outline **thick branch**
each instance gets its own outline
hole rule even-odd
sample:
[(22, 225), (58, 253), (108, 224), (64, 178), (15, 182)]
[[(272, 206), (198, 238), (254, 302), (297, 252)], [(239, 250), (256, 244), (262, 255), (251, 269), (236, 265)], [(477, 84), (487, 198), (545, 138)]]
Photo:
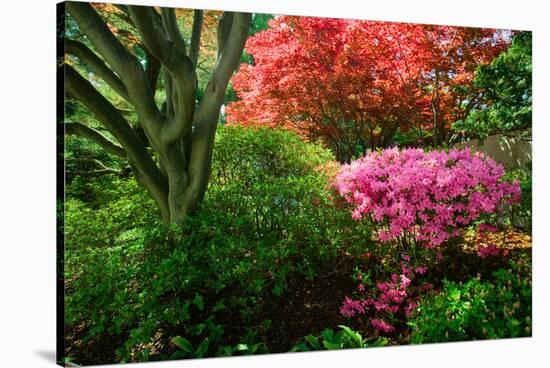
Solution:
[(168, 185), (167, 181), (160, 171), (147, 151), (144, 145), (124, 118), (92, 85), (70, 66), (65, 65), (66, 86), (69, 93), (83, 103), (98, 119), (109, 132), (120, 142), (126, 153), (131, 167), (138, 181), (148, 190), (159, 205), (165, 219), (169, 218), (169, 213), (167, 201)]
[(109, 69), (105, 63), (86, 46), (82, 43), (77, 41), (66, 39), (65, 42), (65, 46), (66, 52), (75, 56), (88, 65), (92, 70), (95, 73), (99, 76), (116, 92), (127, 101), (130, 102), (130, 100), (125, 87), (120, 79)]
[[(218, 54), (219, 56), (215, 67), (205, 90), (205, 94), (198, 108), (198, 115), (209, 115), (213, 113), (218, 113), (222, 103), (226, 88), (230, 78), (237, 67), (247, 38), (251, 15), (247, 13), (236, 13), (233, 15), (224, 15), (219, 23), (218, 32)], [(196, 128), (197, 134), (201, 134), (201, 127), (196, 123)], [(226, 35), (228, 24), (228, 19), (232, 20), (229, 32)], [(214, 121), (209, 123), (215, 125), (218, 121)]]
[(217, 58), (219, 59), (225, 47), (226, 42), (231, 30), (233, 21), (233, 12), (224, 12), (222, 16), (219, 21), (217, 32)]
[(92, 43), (107, 62), (121, 78), (124, 81), (124, 76), (128, 76), (131, 72), (129, 68), (132, 67), (139, 66), (139, 62), (116, 38), (110, 31), (105, 23), (89, 3), (67, 2), (66, 8), (77, 22), (80, 29)]
[(78, 135), (78, 136), (89, 139), (93, 141), (99, 145), (106, 151), (121, 158), (125, 159), (127, 158), (126, 153), (123, 148), (110, 140), (98, 131), (81, 123), (77, 122), (66, 122), (65, 125), (65, 130), (66, 134)]
[(165, 115), (170, 119), (174, 117), (174, 103), (173, 94), (174, 90), (172, 77), (169, 72), (166, 68), (162, 68), (163, 79), (165, 91), (166, 101), (165, 99), (166, 105)]
[(194, 16), (192, 29), (192, 33), (190, 43), (189, 57), (195, 69), (197, 66), (200, 49), (200, 43), (201, 35), (203, 20), (203, 10), (194, 10)]
[[(212, 150), (220, 109), (228, 82), (234, 71), (237, 67), (248, 35), (251, 15), (247, 13), (236, 13), (230, 16), (224, 16), (220, 21), (218, 29), (219, 34), (218, 39), (221, 43), (218, 47), (218, 60), (211, 77), (206, 87), (204, 96), (199, 105), (193, 124), (193, 143), (191, 149), (189, 163), (189, 173), (191, 181), (190, 190), (196, 198), (201, 198), (204, 194), (210, 174)], [(228, 18), (232, 20), (229, 33), (225, 36), (223, 34), (226, 30)]]
[(173, 82), (173, 87), (167, 97), (167, 120), (160, 133), (160, 141), (164, 144), (174, 143), (191, 130), (192, 123), (195, 106), (195, 91), (196, 79), (192, 63), (186, 54), (185, 43), (178, 28), (174, 10), (165, 8), (161, 9), (162, 22), (156, 21), (155, 15), (158, 14), (153, 8), (136, 6), (130, 6), (129, 11), (140, 34), (144, 43), (150, 51), (163, 65), (170, 75), (165, 74), (165, 81), (171, 78)]
[(157, 58), (145, 47), (144, 48), (145, 52), (147, 61), (147, 65), (146, 72), (147, 80), (152, 91), (154, 96), (157, 87), (157, 83), (161, 67), (161, 64)]
[(160, 136), (163, 143), (170, 144), (175, 142), (191, 132), (195, 110), (195, 99), (196, 77), (193, 67), (189, 58), (185, 57), (182, 61), (172, 72), (164, 73), (165, 81), (171, 81), (171, 83), (166, 85), (166, 89), (172, 87), (171, 94), (167, 89), (167, 111), (170, 111), (170, 101), (171, 101), (174, 117), (168, 119), (167, 124), (162, 127)]
[[(77, 22), (80, 29), (92, 43), (97, 50), (120, 78), (125, 86), (133, 105), (141, 118), (149, 124), (160, 124), (163, 120), (159, 110), (155, 103), (152, 92), (147, 82), (144, 70), (138, 59), (125, 48), (110, 31), (105, 23), (93, 8), (89, 4), (76, 2), (67, 2), (66, 8)], [(146, 127), (150, 133), (154, 134), (153, 126)]]
[(140, 34), (142, 41), (152, 54), (160, 61), (170, 69), (173, 67), (174, 63), (173, 50), (168, 38), (164, 37), (165, 31), (161, 22), (158, 22), (155, 14), (159, 14), (152, 7), (138, 6), (129, 6), (128, 8), (133, 21)]
[(169, 8), (163, 7), (161, 11), (162, 22), (165, 30), (166, 35), (168, 36), (168, 40), (172, 42), (172, 52), (174, 52), (174, 49), (179, 50), (182, 54), (186, 54), (186, 48), (184, 40), (178, 27), (177, 20), (175, 15), (175, 11), (173, 8)]
[(125, 148), (136, 149), (134, 140), (135, 136), (132, 129), (126, 120), (116, 108), (107, 100), (84, 78), (75, 70), (71, 66), (65, 65), (66, 86), (69, 93), (76, 98), (92, 111), (102, 124), (121, 144)]

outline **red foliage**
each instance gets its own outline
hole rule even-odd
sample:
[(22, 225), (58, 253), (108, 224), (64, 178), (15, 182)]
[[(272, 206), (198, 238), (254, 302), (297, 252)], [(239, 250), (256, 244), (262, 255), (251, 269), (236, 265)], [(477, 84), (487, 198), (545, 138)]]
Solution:
[(487, 63), (508, 44), (502, 32), (485, 29), (304, 17), (282, 16), (270, 21), (270, 28), (251, 37), (246, 44), (246, 52), (254, 57), (254, 65), (243, 64), (231, 81), (240, 100), (229, 104), (226, 109), (227, 120), (229, 124), (284, 126), (297, 131), (309, 139), (321, 139), (331, 147), (340, 160), (349, 160), (358, 144), (361, 148), (387, 146), (397, 129), (433, 129), (435, 120), (442, 130), (464, 110), (458, 107), (465, 97), (453, 87), (469, 83), (473, 79), (475, 68), (481, 63)]

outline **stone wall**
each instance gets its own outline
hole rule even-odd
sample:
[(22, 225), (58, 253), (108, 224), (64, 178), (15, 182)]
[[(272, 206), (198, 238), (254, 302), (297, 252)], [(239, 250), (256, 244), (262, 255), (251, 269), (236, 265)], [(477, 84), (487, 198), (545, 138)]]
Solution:
[(532, 141), (525, 138), (510, 137), (499, 135), (489, 136), (481, 145), (478, 140), (472, 140), (454, 145), (455, 148), (471, 147), (478, 151), (483, 152), (500, 163), (506, 168), (512, 168), (526, 164), (532, 160)]

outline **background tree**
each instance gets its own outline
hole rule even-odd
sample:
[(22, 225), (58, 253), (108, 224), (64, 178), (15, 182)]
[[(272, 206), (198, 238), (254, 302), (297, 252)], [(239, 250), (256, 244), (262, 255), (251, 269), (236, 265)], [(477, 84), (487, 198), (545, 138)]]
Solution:
[(458, 134), (457, 139), (484, 138), (493, 134), (506, 134), (511, 131), (530, 128), (532, 120), (532, 36), (531, 32), (519, 32), (514, 35), (512, 44), (508, 50), (497, 57), (490, 64), (481, 66), (477, 69), (470, 97), (471, 101), (477, 101), (475, 106), (467, 117), (458, 121), (453, 127)]
[[(86, 43), (67, 38), (66, 53), (75, 57), (70, 60), (93, 71), (93, 75), (102, 79), (130, 107), (129, 118), (95, 87), (93, 79), (84, 76), (69, 62), (64, 64), (66, 88), (70, 97), (78, 101), (90, 111), (109, 134), (104, 133), (82, 122), (66, 122), (66, 132), (92, 140), (110, 153), (127, 160), (138, 182), (147, 189), (158, 205), (165, 223), (181, 224), (194, 209), (203, 196), (209, 180), (213, 145), (219, 114), (229, 79), (238, 65), (248, 33), (251, 14), (226, 12), (219, 17), (216, 35), (217, 50), (214, 65), (201, 96), (197, 96), (198, 84), (197, 71), (204, 17), (203, 11), (194, 11), (190, 37), (184, 37), (179, 26), (183, 19), (177, 16), (175, 9), (137, 6), (100, 5), (67, 2), (66, 8), (77, 26), (72, 33), (84, 35)], [(117, 18), (118, 27), (106, 21), (97, 11)], [(155, 95), (161, 77), (163, 92), (158, 100)], [(132, 113), (135, 117), (135, 124), (131, 124)]]
[(433, 144), (438, 145), (446, 141), (451, 122), (466, 109), (459, 108), (466, 96), (458, 86), (471, 82), (476, 66), (481, 63), (487, 63), (507, 45), (501, 31), (443, 26), (433, 26), (333, 19), (281, 16), (271, 21), (269, 29), (256, 34), (247, 41), (246, 52), (253, 56), (254, 65), (243, 65), (232, 80), (235, 89), (240, 100), (227, 106), (227, 122), (242, 124), (281, 125), (297, 131), (308, 139), (321, 139), (330, 147), (340, 161), (346, 161), (366, 150), (389, 145), (397, 131), (406, 132), (412, 129), (419, 135), (430, 135)]

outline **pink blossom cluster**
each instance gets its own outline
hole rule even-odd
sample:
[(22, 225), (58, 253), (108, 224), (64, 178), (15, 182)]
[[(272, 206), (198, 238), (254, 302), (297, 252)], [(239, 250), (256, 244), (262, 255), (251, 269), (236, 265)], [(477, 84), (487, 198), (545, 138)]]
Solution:
[(355, 316), (359, 314), (363, 314), (365, 313), (364, 302), (361, 300), (354, 300), (348, 297), (345, 297), (345, 299), (340, 309), (340, 313), (346, 317), (350, 318)]
[(500, 255), (502, 254), (502, 250), (499, 248), (494, 244), (490, 244), (486, 246), (480, 246), (478, 249), (477, 255), (481, 258), (483, 259)]
[(376, 329), (383, 332), (387, 333), (391, 333), (396, 329), (386, 321), (374, 318), (372, 319), (371, 320), (371, 325)]
[(399, 150), (395, 148), (371, 153), (341, 168), (336, 178), (336, 188), (346, 201), (353, 205), (352, 216), (356, 221), (366, 217), (379, 227), (378, 236), (381, 241), (386, 242), (408, 235), (416, 242), (424, 244), (429, 247), (438, 246), (450, 238), (458, 235), (458, 229), (473, 222), (483, 214), (496, 213), (502, 204), (519, 202), (520, 196), (519, 182), (512, 183), (502, 182), (504, 168), (493, 160), (478, 152), (473, 153), (468, 149), (452, 149), (448, 152), (436, 151), (425, 152), (421, 149), (411, 149)]
[(484, 259), (501, 255), (506, 257), (508, 254), (508, 250), (499, 248), (493, 243), (487, 244), (488, 237), (488, 233), (496, 233), (499, 229), (495, 227), (484, 223), (478, 226), (478, 234), (477, 243), (478, 249), (477, 254), (480, 258)]
[[(418, 275), (426, 274), (427, 268), (423, 266), (412, 268), (408, 262), (401, 262), (401, 274), (392, 273), (390, 281), (380, 282), (375, 286), (378, 294), (375, 298), (371, 297), (357, 300), (346, 297), (340, 309), (340, 313), (349, 318), (365, 314), (370, 311), (373, 316), (370, 320), (371, 325), (380, 332), (388, 334), (395, 331), (395, 327), (386, 321), (387, 318), (399, 313), (409, 317), (417, 306), (416, 300), (420, 292), (425, 292), (431, 289), (433, 285), (426, 283), (419, 285), (412, 285), (412, 281), (417, 279)], [(360, 287), (359, 290), (364, 293), (365, 289)]]

